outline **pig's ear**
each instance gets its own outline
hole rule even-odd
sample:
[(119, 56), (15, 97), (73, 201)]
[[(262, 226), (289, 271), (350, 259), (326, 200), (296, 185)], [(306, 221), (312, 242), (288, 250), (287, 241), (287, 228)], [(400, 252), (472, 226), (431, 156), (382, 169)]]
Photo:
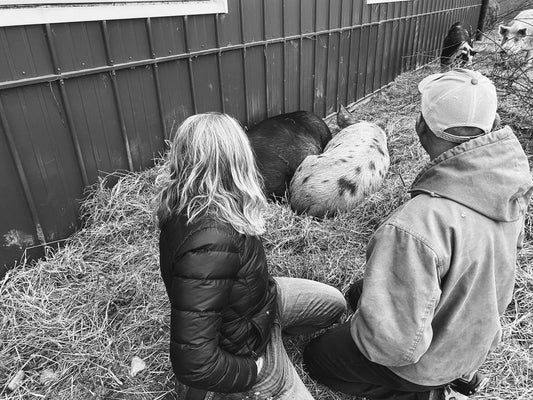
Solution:
[(342, 129), (348, 126), (355, 124), (357, 121), (353, 116), (344, 106), (340, 105), (340, 108), (338, 113), (337, 114), (337, 122), (338, 126)]
[(499, 33), (501, 36), (505, 36), (509, 31), (510, 28), (506, 26), (500, 25), (499, 26)]
[(386, 134), (387, 123), (386, 120), (382, 119), (377, 119), (379, 120), (374, 120), (373, 123), (383, 130)]
[(517, 35), (523, 37), (525, 37), (527, 33), (527, 28), (523, 28), (518, 30), (517, 31)]

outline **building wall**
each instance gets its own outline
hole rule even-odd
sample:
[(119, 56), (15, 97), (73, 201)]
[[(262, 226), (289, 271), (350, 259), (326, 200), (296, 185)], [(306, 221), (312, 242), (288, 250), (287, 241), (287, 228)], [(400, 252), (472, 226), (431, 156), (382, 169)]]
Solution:
[(228, 0), (228, 14), (168, 17), (18, 26), (0, 28), (0, 253), (0, 274), (28, 249), (27, 256), (38, 256), (45, 243), (62, 241), (78, 228), (78, 206), (87, 186), (96, 182), (101, 175), (119, 170), (138, 171), (153, 166), (153, 158), (165, 150), (165, 141), (174, 127), (191, 114), (215, 110), (232, 114), (248, 127), (269, 116), (301, 109), (312, 111), (323, 117), (380, 89), (404, 71), (413, 69), (434, 59), (440, 52), (440, 46), (449, 26), (459, 19), (472, 28), (477, 25), (482, 0), (414, 0), (367, 5), (365, 0)]

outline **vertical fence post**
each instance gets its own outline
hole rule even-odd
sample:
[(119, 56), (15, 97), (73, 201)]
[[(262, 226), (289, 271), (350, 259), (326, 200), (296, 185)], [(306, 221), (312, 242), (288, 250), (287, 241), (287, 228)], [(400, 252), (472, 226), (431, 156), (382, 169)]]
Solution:
[(264, 78), (265, 86), (265, 94), (266, 116), (269, 117), (270, 115), (270, 93), (269, 76), (270, 72), (269, 63), (268, 51), (267, 34), (267, 23), (266, 2), (269, 0), (261, 0), (262, 4), (263, 20), (262, 19), (263, 29), (263, 39), (265, 43), (263, 54), (264, 52), (265, 74)]
[[(163, 138), (168, 139), (170, 135), (170, 132), (167, 132), (167, 128), (165, 119), (162, 99), (161, 92), (161, 87), (159, 73), (158, 63), (154, 62), (152, 69), (153, 71), (158, 108), (160, 121), (161, 121), (163, 132)], [(156, 54), (154, 46), (153, 36), (152, 29), (151, 18), (147, 17), (146, 20), (146, 26), (150, 51), (150, 55), (152, 59), (156, 59)]]
[[(114, 68), (109, 72), (117, 113), (121, 134), (124, 142), (128, 163), (128, 167), (130, 171), (134, 171), (132, 155), (123, 112), (116, 77), (116, 72)], [(101, 21), (101, 25), (107, 62), (109, 66), (113, 66), (114, 62), (110, 47), (108, 30), (107, 25), (107, 21)]]
[(26, 202), (28, 206), (38, 240), (43, 245), (46, 241), (40, 220), (35, 201), (33, 197), (27, 176), (23, 166), (22, 161), (13, 137), (2, 101), (0, 100), (0, 122), (6, 138), (10, 152), (13, 158), (19, 180), (22, 186)]
[[(224, 95), (224, 81), (222, 75), (222, 53), (220, 50), (217, 53), (217, 71), (220, 81), (220, 98), (221, 110), (224, 114), (226, 111)], [(215, 35), (216, 45), (219, 50), (221, 45), (219, 27), (219, 23), (220, 15), (216, 13), (215, 17)]]
[(248, 82), (248, 73), (246, 63), (246, 48), (245, 29), (243, 11), (243, 3), (242, 5), (243, 0), (239, 0), (240, 25), (241, 33), (241, 38), (243, 46), (242, 53), (243, 78), (244, 88), (243, 86), (244, 92), (244, 105), (246, 122), (246, 126), (248, 126), (250, 122), (250, 117), (248, 101), (249, 96), (248, 95), (248, 91), (249, 87)]
[[(62, 104), (65, 114), (70, 135), (74, 148), (78, 165), (80, 169), (83, 185), (85, 187), (89, 186), (89, 181), (86, 167), (78, 136), (73, 119), (69, 101), (67, 96), (63, 79), (59, 79), (59, 88)], [(46, 24), (45, 26), (48, 48), (55, 72), (59, 75), (62, 73), (58, 62), (54, 44), (52, 30), (50, 24)]]

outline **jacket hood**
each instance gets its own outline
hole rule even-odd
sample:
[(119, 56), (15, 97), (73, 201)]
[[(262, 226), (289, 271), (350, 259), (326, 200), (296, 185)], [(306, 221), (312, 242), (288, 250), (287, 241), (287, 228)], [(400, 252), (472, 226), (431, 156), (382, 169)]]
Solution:
[(430, 162), (418, 175), (414, 182), (410, 191), (413, 197), (421, 193), (447, 198), (470, 208), (494, 220), (508, 222), (517, 220), (525, 213), (532, 191), (533, 184), (529, 168), (528, 160), (519, 142), (509, 126), (490, 133), (457, 146), (445, 152)]

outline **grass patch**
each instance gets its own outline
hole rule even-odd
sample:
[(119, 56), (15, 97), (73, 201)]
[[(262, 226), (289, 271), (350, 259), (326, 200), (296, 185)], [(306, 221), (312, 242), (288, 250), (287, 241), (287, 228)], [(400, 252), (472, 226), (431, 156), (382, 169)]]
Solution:
[[(142, 173), (121, 175), (113, 188), (108, 188), (103, 181), (93, 187), (82, 207), (83, 228), (69, 239), (61, 250), (49, 253), (39, 262), (17, 265), (0, 283), (0, 395), (4, 399), (175, 399), (173, 377), (168, 356), (169, 328), (169, 308), (158, 265), (158, 233), (153, 215), (153, 199), (161, 177), (165, 176), (164, 161)], [(308, 217), (295, 215), (286, 204), (271, 204), (268, 213), (268, 232), (263, 238), (273, 275), (301, 277), (328, 283), (344, 291), (352, 280), (362, 276), (366, 243), (381, 221), (409, 197), (407, 191), (417, 173), (428, 160), (416, 139), (414, 123), (419, 107), (417, 84), (424, 76), (439, 69), (434, 63), (417, 71), (403, 74), (391, 85), (367, 102), (354, 108), (358, 118), (385, 123), (387, 129), (391, 166), (383, 186), (356, 210), (321, 221)], [(475, 398), (494, 399), (533, 399), (532, 359), (533, 339), (533, 226), (531, 209), (528, 214), (525, 245), (519, 259), (514, 300), (503, 317), (504, 341), (482, 366), (482, 371), (491, 378), (489, 387)], [(531, 85), (528, 92), (515, 91), (504, 70), (495, 68), (493, 60), (486, 54), (474, 67), (494, 78), (500, 92), (500, 112), (503, 123), (513, 126), (530, 159), (532, 153), (530, 144), (531, 108), (523, 106), (531, 100)], [(301, 349), (306, 339), (288, 339), (286, 343), (289, 353), (315, 398), (344, 400), (354, 398), (333, 392), (309, 379), (301, 368)], [(133, 356), (142, 358), (148, 367), (133, 377), (129, 374), (129, 365)], [(26, 375), (20, 387), (11, 393), (6, 386), (20, 370)], [(332, 119), (327, 120), (334, 127)]]

